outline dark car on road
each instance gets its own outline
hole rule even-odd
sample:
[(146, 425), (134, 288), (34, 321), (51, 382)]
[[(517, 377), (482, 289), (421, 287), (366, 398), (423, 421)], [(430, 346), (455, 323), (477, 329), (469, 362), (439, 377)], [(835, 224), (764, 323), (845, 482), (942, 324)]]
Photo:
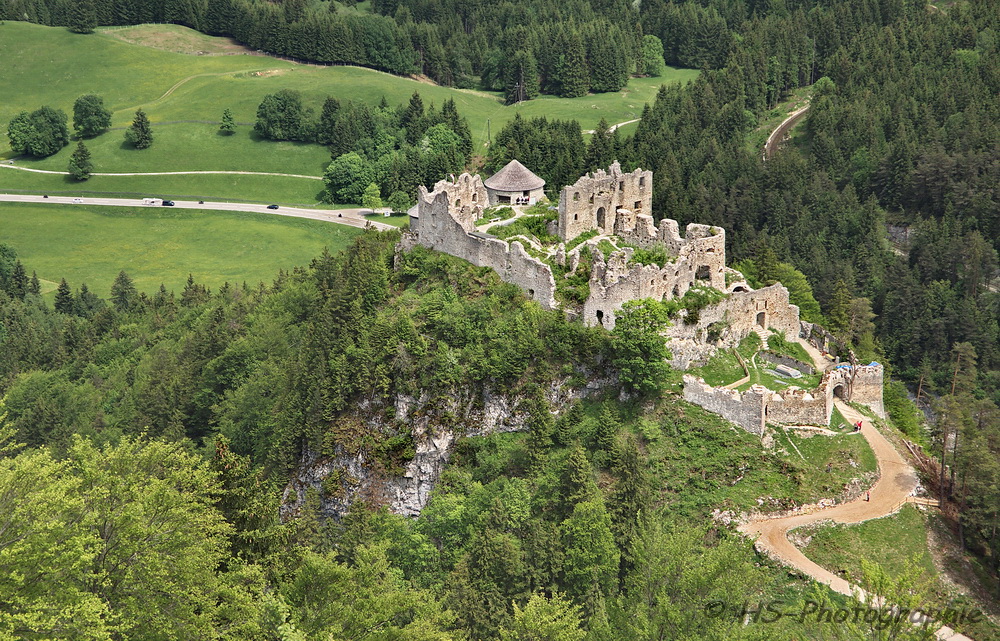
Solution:
[(174, 201), (170, 200), (163, 200), (162, 202), (162, 206), (173, 206), (175, 205)]
[(267, 209), (275, 210), (279, 208), (279, 206), (275, 204), (271, 204), (267, 206)]

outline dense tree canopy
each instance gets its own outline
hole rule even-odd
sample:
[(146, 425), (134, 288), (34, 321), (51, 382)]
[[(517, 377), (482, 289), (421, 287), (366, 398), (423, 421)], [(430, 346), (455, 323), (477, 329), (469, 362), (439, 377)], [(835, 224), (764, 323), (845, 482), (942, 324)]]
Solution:
[(8, 125), (8, 136), (12, 150), (17, 153), (30, 155), (41, 158), (53, 155), (69, 143), (69, 131), (67, 125), (67, 117), (65, 113), (48, 106), (44, 106), (33, 112), (21, 112), (12, 119)]
[(76, 99), (73, 106), (73, 126), (77, 136), (92, 137), (106, 130), (111, 124), (111, 112), (104, 105), (103, 99), (99, 95), (87, 94)]

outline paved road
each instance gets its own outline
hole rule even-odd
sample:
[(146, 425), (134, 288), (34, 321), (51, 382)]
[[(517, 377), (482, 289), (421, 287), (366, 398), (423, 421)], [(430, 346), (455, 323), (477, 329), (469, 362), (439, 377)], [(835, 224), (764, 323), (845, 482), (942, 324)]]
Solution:
[[(287, 177), (317, 180), (324, 180), (321, 176), (304, 175), (272, 172), (262, 172), (231, 170), (190, 170), (184, 171), (140, 172), (121, 172), (117, 173), (107, 172), (92, 172), (90, 176), (153, 176), (176, 175), (219, 174), (232, 175), (251, 175)], [(0, 164), (0, 168), (36, 173), (58, 175), (69, 175), (68, 171), (47, 170), (17, 166), (8, 162)]]
[(773, 155), (777, 147), (784, 138), (787, 133), (804, 115), (809, 107), (809, 103), (789, 115), (770, 135), (764, 147), (763, 156), (764, 160), (770, 159)]
[[(281, 206), (278, 210), (267, 209), (265, 204), (232, 203), (222, 202), (205, 202), (174, 200), (176, 208), (260, 213), (312, 219), (360, 228), (372, 227), (379, 230), (392, 230), (394, 226), (366, 219), (362, 212), (369, 210), (359, 209), (327, 210), (290, 207)], [(155, 208), (163, 205), (143, 205), (141, 199), (88, 197), (52, 196), (45, 198), (40, 195), (14, 195), (0, 194), (0, 202), (12, 202), (58, 204), (68, 205), (81, 204), (143, 208)]]

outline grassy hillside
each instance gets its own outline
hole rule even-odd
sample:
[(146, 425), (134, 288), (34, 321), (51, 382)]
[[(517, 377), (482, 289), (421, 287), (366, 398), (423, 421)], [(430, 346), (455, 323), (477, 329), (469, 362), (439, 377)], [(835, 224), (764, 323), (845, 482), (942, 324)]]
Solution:
[[(176, 120), (218, 120), (224, 108), (231, 108), (238, 122), (252, 122), (263, 95), (285, 88), (299, 90), (317, 110), (326, 95), (375, 103), (384, 96), (391, 104), (404, 103), (415, 90), (420, 92), (426, 104), (438, 104), (453, 97), (461, 113), (469, 120), (475, 140), (485, 144), (489, 119), (494, 134), (518, 112), (527, 117), (576, 118), (584, 129), (592, 129), (602, 117), (613, 123), (638, 118), (644, 103), (652, 101), (660, 84), (691, 80), (698, 71), (670, 69), (662, 78), (633, 79), (621, 92), (570, 99), (543, 98), (507, 108), (499, 102), (496, 93), (452, 89), (356, 67), (303, 65), (263, 56), (241, 55), (193, 55), (197, 52), (229, 47), (229, 39), (207, 37), (178, 26), (136, 27), (135, 41), (160, 46), (165, 42), (175, 49), (191, 48), (192, 55), (125, 42), (129, 29), (79, 36), (62, 29), (8, 21), (0, 27), (0, 56), (5, 62), (5, 71), (0, 78), (0, 94), (17, 98), (0, 103), (0, 122), (6, 123), (16, 112), (46, 104), (71, 112), (73, 99), (86, 92), (99, 93), (114, 112), (113, 126), (127, 126), (136, 108), (144, 107), (153, 123)], [(307, 166), (312, 159), (301, 161), (289, 156), (287, 167)], [(202, 138), (197, 142), (212, 154), (215, 141)], [(47, 162), (62, 167), (65, 163), (61, 153)], [(243, 158), (244, 167), (257, 165), (258, 157)], [(0, 155), (11, 153), (5, 139), (0, 147)], [(157, 40), (154, 29), (163, 32)], [(237, 135), (247, 136), (246, 128)]]
[(98, 295), (106, 297), (119, 270), (127, 270), (140, 291), (153, 292), (162, 284), (179, 293), (190, 272), (198, 282), (214, 289), (228, 281), (232, 283), (272, 281), (278, 270), (306, 265), (327, 246), (332, 253), (343, 249), (360, 230), (316, 221), (243, 213), (227, 213), (163, 208), (130, 210), (122, 207), (64, 206), (2, 203), (0, 207), (0, 242), (14, 247), (22, 261), (52, 288), (64, 277), (75, 290), (83, 281)]
[[(0, 79), (0, 95), (14, 98), (0, 102), (0, 128), (17, 112), (49, 105), (71, 114), (74, 100), (83, 93), (98, 93), (113, 112), (112, 130), (88, 141), (96, 172), (135, 172), (201, 170), (261, 171), (320, 176), (330, 159), (328, 151), (320, 145), (259, 140), (250, 127), (263, 96), (285, 88), (301, 91), (306, 104), (318, 112), (326, 95), (374, 104), (384, 97), (392, 104), (403, 104), (418, 90), (427, 104), (439, 105), (451, 97), (469, 122), (477, 148), (483, 152), (489, 135), (494, 135), (515, 115), (578, 120), (585, 131), (594, 128), (602, 117), (613, 123), (636, 119), (662, 83), (686, 81), (698, 75), (694, 70), (669, 70), (664, 77), (635, 79), (621, 92), (566, 99), (547, 97), (512, 106), (502, 105), (497, 94), (447, 88), (358, 67), (305, 65), (258, 55), (221, 55), (242, 51), (231, 40), (206, 36), (177, 25), (151, 25), (114, 29), (90, 35), (73, 34), (64, 29), (8, 21), (0, 26), (0, 57), (6, 64)], [(315, 204), (321, 184), (301, 178), (244, 178), (233, 176), (176, 177), (98, 177), (82, 184), (52, 176), (9, 171), (0, 174), (0, 190), (34, 193), (150, 193), (201, 198), (222, 198), (302, 204)], [(140, 152), (123, 145), (123, 131), (141, 106), (154, 124), (154, 146)], [(45, 160), (18, 158), (18, 166), (65, 172), (73, 148), (72, 144)], [(216, 123), (228, 107), (239, 124), (234, 136), (220, 136)], [(14, 157), (5, 135), (0, 135), (0, 160)]]

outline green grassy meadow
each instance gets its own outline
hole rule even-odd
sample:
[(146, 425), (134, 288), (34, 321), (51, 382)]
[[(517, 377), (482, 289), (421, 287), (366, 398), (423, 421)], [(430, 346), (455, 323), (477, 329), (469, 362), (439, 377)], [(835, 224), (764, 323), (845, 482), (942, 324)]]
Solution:
[(927, 538), (923, 516), (913, 506), (905, 505), (896, 515), (855, 525), (840, 525), (824, 527), (816, 531), (809, 544), (803, 551), (814, 561), (825, 567), (837, 570), (846, 570), (853, 581), (859, 580), (861, 576), (860, 558), (879, 563), (893, 575), (902, 572), (908, 562), (915, 562), (925, 581), (932, 581), (936, 573), (927, 548)]
[(361, 231), (354, 228), (317, 221), (260, 214), (192, 210), (136, 209), (81, 205), (67, 206), (0, 203), (0, 243), (12, 245), (29, 271), (35, 271), (40, 279), (56, 283), (64, 277), (75, 291), (82, 282), (100, 296), (107, 297), (113, 280), (123, 268), (134, 280), (139, 291), (153, 292), (162, 284), (179, 294), (190, 273), (199, 282), (214, 289), (226, 282), (253, 284), (273, 281), (279, 270), (306, 265), (326, 247), (333, 253), (342, 249)]
[[(127, 127), (138, 107), (144, 108), (154, 126), (154, 145), (143, 152), (124, 147), (122, 130), (111, 130), (87, 142), (97, 172), (125, 172), (203, 170), (269, 171), (319, 176), (330, 159), (323, 146), (258, 141), (248, 125), (240, 126), (232, 137), (219, 135), (215, 124), (170, 123), (181, 120), (219, 121), (223, 109), (231, 109), (238, 123), (252, 123), (262, 96), (285, 88), (301, 91), (306, 103), (318, 112), (326, 95), (376, 104), (383, 96), (392, 104), (403, 104), (418, 90), (426, 103), (438, 105), (451, 97), (468, 121), (478, 148), (484, 151), (488, 133), (494, 135), (515, 115), (578, 120), (584, 130), (593, 129), (602, 117), (612, 124), (639, 117), (644, 104), (652, 101), (660, 84), (693, 80), (698, 71), (670, 69), (662, 78), (635, 78), (621, 92), (568, 99), (545, 97), (512, 106), (503, 106), (495, 93), (453, 89), (357, 67), (304, 65), (260, 55), (193, 55), (125, 42), (128, 30), (136, 30), (136, 41), (147, 42), (158, 32), (175, 49), (187, 41), (193, 50), (212, 51), (215, 43), (232, 48), (229, 39), (212, 38), (175, 25), (142, 26), (84, 35), (70, 33), (65, 29), (8, 21), (0, 26), (0, 59), (6, 61), (0, 84), (0, 126), (18, 112), (49, 105), (71, 114), (73, 101), (83, 93), (98, 93), (113, 112), (112, 127)], [(132, 177), (100, 184), (91, 180), (87, 190), (138, 193), (164, 192), (211, 198), (237, 198), (302, 203), (313, 201), (318, 185), (303, 179), (279, 186), (276, 191), (227, 185), (228, 177), (213, 176), (196, 185), (186, 177), (178, 183), (155, 177)], [(24, 191), (59, 190), (59, 181), (18, 172), (0, 173), (0, 190)], [(73, 145), (48, 158), (39, 160), (18, 159), (18, 165), (65, 172)], [(5, 136), (0, 138), (0, 160), (13, 157)], [(635, 129), (631, 124), (622, 133)]]

